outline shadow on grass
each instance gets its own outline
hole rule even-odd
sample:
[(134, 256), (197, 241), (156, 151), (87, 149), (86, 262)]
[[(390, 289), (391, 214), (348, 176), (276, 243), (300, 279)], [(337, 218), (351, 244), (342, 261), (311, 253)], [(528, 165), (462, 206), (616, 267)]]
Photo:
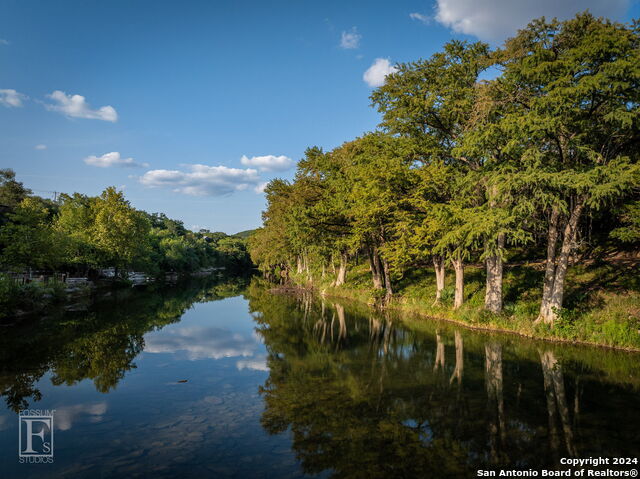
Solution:
[(606, 302), (601, 293), (611, 293), (618, 294), (628, 291), (640, 292), (640, 274), (638, 274), (638, 262), (630, 260), (617, 260), (612, 262), (598, 261), (589, 264), (573, 266), (567, 279), (565, 299), (565, 308), (575, 310), (583, 313), (593, 309), (602, 308)]
[(506, 269), (504, 281), (504, 303), (515, 303), (526, 297), (538, 299), (541, 295), (544, 272), (531, 266), (519, 265)]

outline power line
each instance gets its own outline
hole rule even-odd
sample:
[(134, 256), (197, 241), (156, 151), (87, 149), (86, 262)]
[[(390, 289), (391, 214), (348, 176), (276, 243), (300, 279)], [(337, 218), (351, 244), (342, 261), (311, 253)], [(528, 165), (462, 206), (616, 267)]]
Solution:
[(57, 201), (60, 192), (55, 191), (45, 190), (31, 189), (31, 191), (42, 193), (48, 193), (53, 195), (53, 201)]

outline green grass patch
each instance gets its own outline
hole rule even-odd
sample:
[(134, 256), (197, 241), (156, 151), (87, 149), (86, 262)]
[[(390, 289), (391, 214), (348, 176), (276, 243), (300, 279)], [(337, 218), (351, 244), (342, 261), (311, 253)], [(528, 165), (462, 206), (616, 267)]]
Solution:
[[(616, 261), (611, 263), (600, 261), (574, 265), (569, 270), (566, 283), (565, 304), (554, 327), (534, 323), (540, 307), (543, 273), (540, 264), (506, 265), (503, 287), (504, 308), (502, 313), (494, 314), (484, 310), (485, 276), (484, 268), (468, 265), (465, 270), (465, 303), (459, 310), (453, 310), (454, 280), (453, 273), (448, 270), (441, 303), (434, 304), (436, 285), (432, 267), (414, 268), (394, 280), (394, 298), (389, 306), (407, 312), (458, 321), (471, 326), (512, 331), (539, 338), (586, 342), (609, 346), (640, 349), (640, 279), (637, 262)], [(373, 289), (368, 265), (360, 264), (349, 270), (346, 284), (339, 287), (332, 286), (334, 276), (327, 272), (323, 278), (313, 270), (310, 275), (313, 286), (323, 294), (354, 299), (369, 304), (380, 304), (384, 292)], [(297, 283), (309, 283), (309, 274), (293, 277)]]

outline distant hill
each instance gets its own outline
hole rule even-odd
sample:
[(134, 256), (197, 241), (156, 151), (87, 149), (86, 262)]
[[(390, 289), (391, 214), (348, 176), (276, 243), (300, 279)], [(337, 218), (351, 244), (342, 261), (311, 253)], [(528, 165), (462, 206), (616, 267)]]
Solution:
[(248, 238), (251, 235), (255, 232), (255, 229), (250, 229), (252, 230), (247, 230), (239, 232), (231, 236), (238, 237), (244, 239)]

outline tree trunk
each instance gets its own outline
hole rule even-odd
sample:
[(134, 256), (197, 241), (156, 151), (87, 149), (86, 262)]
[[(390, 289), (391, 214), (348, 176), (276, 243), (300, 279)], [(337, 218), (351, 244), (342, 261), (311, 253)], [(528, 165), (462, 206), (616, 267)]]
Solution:
[(504, 410), (503, 389), (502, 352), (502, 346), (498, 343), (493, 342), (485, 344), (485, 382), (488, 400), (489, 418), (489, 436), (492, 462), (497, 462), (499, 458), (499, 452), (506, 440), (506, 423)]
[(303, 269), (303, 263), (302, 258), (299, 254), (296, 258), (297, 260), (297, 266), (296, 270), (298, 274), (302, 273)]
[(536, 322), (544, 321), (549, 315), (549, 301), (553, 288), (555, 269), (556, 252), (558, 239), (558, 235), (559, 211), (555, 206), (552, 211), (549, 223), (547, 250), (547, 257), (545, 265), (545, 275), (543, 285), (543, 293), (540, 311), (538, 318)]
[[(486, 282), (485, 309), (495, 313), (501, 312), (503, 304), (502, 292), (503, 278), (503, 262), (500, 251), (486, 258)], [(499, 234), (497, 238), (497, 243), (498, 251), (504, 248), (505, 239), (504, 234)]]
[(302, 299), (304, 307), (303, 322), (305, 325), (307, 321), (311, 310), (312, 302), (312, 297), (310, 293), (305, 292)]
[(393, 294), (389, 266), (387, 259), (382, 259), (383, 266), (384, 280), (386, 291), (385, 300), (388, 301), (390, 300)]
[(383, 289), (383, 283), (380, 259), (376, 248), (371, 248), (368, 252), (370, 265), (370, 269), (372, 274), (373, 285), (375, 289)]
[(464, 264), (462, 259), (458, 258), (453, 260), (452, 263), (454, 268), (455, 276), (455, 284), (454, 305), (454, 309), (461, 307), (464, 301)]
[(550, 300), (550, 308), (553, 315), (551, 321), (555, 320), (557, 313), (563, 306), (564, 290), (566, 275), (568, 268), (569, 259), (576, 246), (578, 224), (584, 205), (580, 199), (574, 207), (572, 211), (568, 222), (565, 228), (562, 246), (558, 257), (552, 293)]
[(450, 379), (451, 384), (455, 379), (458, 383), (458, 386), (461, 386), (462, 382), (463, 373), (464, 367), (464, 351), (463, 340), (460, 332), (455, 330), (455, 355), (456, 359), (455, 368), (453, 373)]
[(345, 340), (347, 337), (347, 327), (345, 317), (345, 311), (343, 306), (339, 304), (333, 304), (337, 312), (339, 328), (338, 333), (338, 343)]
[(578, 224), (584, 207), (584, 198), (578, 198), (572, 208), (568, 219), (564, 228), (560, 253), (556, 254), (558, 236), (558, 219), (553, 215), (560, 216), (554, 211), (550, 222), (549, 237), (549, 244), (547, 250), (547, 261), (545, 273), (545, 279), (540, 314), (536, 322), (543, 321), (547, 324), (553, 325), (559, 311), (562, 307), (563, 303), (565, 280), (570, 256), (576, 245)]
[(570, 456), (577, 456), (577, 452), (574, 445), (573, 437), (573, 433), (569, 416), (569, 410), (565, 392), (562, 368), (552, 351), (539, 351), (543, 373), (544, 387), (547, 400), (547, 410), (548, 412), (551, 448), (554, 453), (558, 456), (559, 434), (557, 426), (557, 419), (559, 418), (562, 428), (566, 450)]
[(445, 346), (443, 342), (439, 331), (436, 329), (436, 355), (434, 363), (433, 371), (435, 372), (440, 369), (444, 372), (445, 364)]
[(280, 276), (281, 278), (281, 284), (288, 284), (290, 280), (290, 276), (289, 265), (286, 263), (282, 263), (281, 266)]
[(441, 301), (442, 292), (445, 286), (445, 262), (444, 258), (440, 255), (433, 256), (433, 261), (436, 278), (436, 296), (433, 305), (439, 304)]
[(338, 286), (345, 284), (346, 278), (348, 257), (347, 253), (341, 253), (340, 258), (340, 265), (337, 274), (335, 285)]

